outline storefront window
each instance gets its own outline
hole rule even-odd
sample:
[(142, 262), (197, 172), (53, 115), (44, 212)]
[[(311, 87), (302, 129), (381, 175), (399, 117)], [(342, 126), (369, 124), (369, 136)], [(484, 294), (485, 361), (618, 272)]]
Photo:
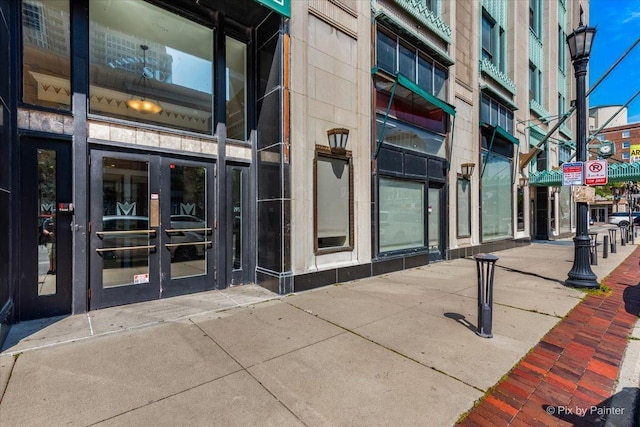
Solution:
[(46, 1), (24, 0), (22, 4), (23, 73), (23, 102), (46, 107), (70, 110), (70, 29), (69, 0), (50, 0)]
[(517, 231), (524, 231), (525, 227), (524, 214), (524, 199), (525, 191), (523, 187), (518, 187), (517, 192)]
[(351, 186), (352, 177), (350, 157), (335, 156), (318, 152), (316, 160), (315, 218), (316, 230), (316, 252), (330, 252), (340, 250), (351, 250), (353, 246), (351, 235), (352, 223), (352, 202)]
[(471, 235), (470, 224), (470, 180), (463, 178), (458, 178), (457, 183), (457, 233), (458, 237), (467, 237)]
[(424, 218), (425, 206), (425, 184), (403, 180), (381, 178), (379, 182), (379, 252), (385, 252), (413, 248), (425, 247), (425, 222)]
[(387, 119), (386, 128), (383, 133), (384, 116), (378, 114), (377, 119), (377, 135), (384, 135), (384, 142), (390, 145), (406, 148), (441, 157), (446, 157), (445, 143), (445, 139), (442, 135), (412, 126), (390, 118)]
[(482, 179), (482, 237), (483, 241), (512, 237), (513, 233), (512, 202), (512, 166), (511, 159), (500, 155), (492, 151), (483, 150), (482, 155), (483, 162)]
[[(92, 0), (90, 6), (90, 113), (104, 115), (210, 134), (213, 128), (213, 30), (139, 0)], [(139, 108), (140, 101), (152, 101), (157, 107), (151, 109)]]
[(559, 210), (560, 232), (562, 233), (571, 231), (571, 186), (562, 186), (558, 194), (559, 200)]
[(246, 140), (246, 66), (246, 44), (226, 36), (226, 60), (227, 64), (226, 75), (227, 79), (226, 94), (226, 115), (227, 137), (232, 139), (241, 140)]

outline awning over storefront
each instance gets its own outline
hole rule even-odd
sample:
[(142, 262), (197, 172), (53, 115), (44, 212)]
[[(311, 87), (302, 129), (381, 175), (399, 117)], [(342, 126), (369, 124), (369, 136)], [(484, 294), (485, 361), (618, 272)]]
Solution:
[(292, 17), (291, 16), (291, 0), (255, 0), (256, 2), (261, 4), (270, 9), (288, 18)]
[[(383, 90), (389, 94), (389, 103), (384, 116), (383, 127), (383, 133), (390, 111), (395, 95), (406, 100), (411, 100), (411, 102), (426, 111), (433, 112), (441, 111), (455, 119), (455, 107), (429, 93), (421, 88), (401, 73), (397, 73), (393, 79), (383, 77), (375, 80), (376, 88)], [(384, 133), (378, 136), (376, 151), (373, 158), (377, 157), (380, 147), (384, 139)], [(371, 72), (374, 77), (378, 72), (378, 67), (374, 67)]]
[(491, 146), (495, 137), (500, 138), (515, 145), (519, 145), (519, 140), (499, 125), (490, 125), (484, 122), (480, 122), (480, 126), (488, 130), (488, 132), (492, 132), (493, 134), (492, 138), (490, 142), (490, 146)]

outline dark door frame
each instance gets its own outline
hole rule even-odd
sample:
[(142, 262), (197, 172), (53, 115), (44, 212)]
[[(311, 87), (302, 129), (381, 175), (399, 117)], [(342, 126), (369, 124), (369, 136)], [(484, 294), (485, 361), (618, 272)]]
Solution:
[[(19, 232), (19, 291), (17, 295), (17, 305), (16, 316), (19, 321), (67, 314), (71, 314), (72, 294), (72, 212), (67, 212), (57, 209), (59, 203), (72, 203), (72, 146), (70, 138), (50, 138), (32, 135), (20, 137), (20, 154), (19, 213), (17, 220)], [(38, 149), (51, 150), (56, 151), (56, 198), (55, 202), (56, 218), (56, 292), (50, 295), (38, 295), (39, 271), (33, 267), (38, 265), (38, 217), (34, 218), (31, 213), (39, 212), (38, 203)]]

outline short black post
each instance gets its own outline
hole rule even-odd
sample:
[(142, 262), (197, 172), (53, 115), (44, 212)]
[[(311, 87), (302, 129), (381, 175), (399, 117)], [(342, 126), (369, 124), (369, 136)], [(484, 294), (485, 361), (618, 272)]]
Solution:
[(609, 229), (608, 230), (610, 239), (610, 243), (611, 247), (610, 246), (611, 252), (612, 254), (617, 253), (617, 249), (616, 244), (617, 244), (616, 240), (617, 236), (616, 237), (617, 232), (617, 228), (611, 228)]
[(592, 265), (596, 265), (598, 264), (597, 257), (597, 233), (595, 232), (589, 232), (588, 234), (590, 238), (590, 264)]
[(620, 226), (621, 238), (621, 246), (625, 246), (626, 245), (626, 241), (627, 233), (628, 226), (624, 225), (622, 225)]
[(634, 244), (634, 235), (635, 227), (633, 222), (632, 222), (629, 227), (630, 227), (629, 235), (629, 239), (631, 242), (631, 244)]
[(500, 259), (495, 255), (483, 253), (479, 253), (473, 257), (476, 261), (477, 269), (478, 295), (478, 330), (476, 334), (484, 338), (492, 338), (492, 312), (493, 290), (493, 283), (496, 260)]
[(607, 259), (608, 257), (609, 241), (609, 237), (608, 235), (604, 235), (603, 238), (603, 259)]

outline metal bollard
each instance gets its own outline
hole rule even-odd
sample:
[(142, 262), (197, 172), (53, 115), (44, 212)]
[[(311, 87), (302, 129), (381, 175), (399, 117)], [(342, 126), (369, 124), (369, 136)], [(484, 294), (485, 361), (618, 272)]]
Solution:
[(617, 253), (616, 240), (617, 229), (615, 228), (612, 228), (608, 229), (610, 240), (610, 245), (611, 252), (612, 254)]
[(479, 253), (473, 257), (476, 261), (477, 269), (478, 295), (478, 330), (476, 334), (484, 338), (492, 338), (492, 312), (493, 290), (493, 283), (496, 260), (500, 259), (495, 255), (483, 253)]
[(608, 235), (604, 235), (603, 238), (603, 259), (607, 259), (608, 257), (609, 240), (609, 236)]
[(621, 226), (620, 225), (621, 242), (621, 246), (625, 246), (626, 244), (626, 234), (627, 226), (625, 225)]
[(630, 240), (631, 244), (634, 244), (634, 233), (635, 227), (633, 222), (632, 222), (629, 227), (630, 227), (629, 233), (629, 237), (628, 240)]
[(590, 232), (589, 234), (588, 232), (590, 239), (590, 264), (592, 265), (596, 265), (598, 264), (597, 257), (597, 233), (595, 232)]

